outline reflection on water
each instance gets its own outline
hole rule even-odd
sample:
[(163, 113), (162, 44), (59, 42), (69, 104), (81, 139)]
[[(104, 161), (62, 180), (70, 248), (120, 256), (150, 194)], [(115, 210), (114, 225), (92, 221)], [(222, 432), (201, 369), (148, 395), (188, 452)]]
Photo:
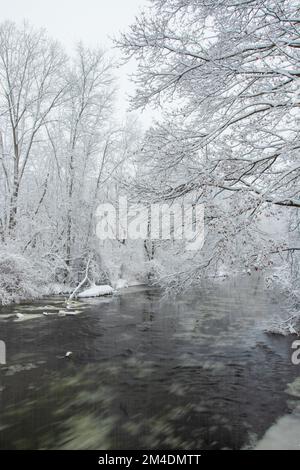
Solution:
[[(4, 308), (0, 311), (0, 337), (7, 342), (7, 364), (0, 366), (0, 448), (19, 449), (160, 449), (239, 449), (253, 446), (279, 418), (297, 409), (299, 397), (289, 395), (289, 385), (297, 379), (299, 367), (291, 364), (291, 338), (269, 336), (263, 333), (263, 320), (281, 312), (280, 299), (275, 300), (262, 290), (260, 282), (247, 279), (242, 281), (207, 284), (192, 295), (183, 296), (176, 300), (164, 299), (158, 290), (132, 289), (110, 299), (95, 299), (76, 305), (77, 315), (58, 314), (63, 308), (62, 301), (56, 298), (29, 305)], [(16, 312), (37, 316), (33, 320), (16, 322), (9, 315)], [(65, 358), (66, 351), (72, 351), (72, 357)]]

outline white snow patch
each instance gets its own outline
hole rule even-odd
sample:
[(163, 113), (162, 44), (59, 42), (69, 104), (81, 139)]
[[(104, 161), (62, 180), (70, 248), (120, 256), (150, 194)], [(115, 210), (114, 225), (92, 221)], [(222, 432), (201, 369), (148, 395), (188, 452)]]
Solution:
[[(262, 439), (258, 443), (255, 450), (300, 450), (300, 405), (298, 405), (291, 414), (282, 417), (273, 425), (268, 429)], [(285, 392), (292, 397), (298, 399), (300, 398), (300, 378), (297, 378), (294, 382), (290, 383)]]
[(127, 280), (123, 279), (118, 279), (115, 283), (114, 287), (116, 288), (114, 289), (119, 289), (128, 288), (129, 286), (129, 284)]
[(111, 286), (107, 285), (103, 285), (101, 286), (94, 286), (84, 291), (79, 294), (78, 295), (79, 298), (96, 297), (100, 296), (109, 295), (113, 294), (113, 289)]
[(300, 410), (298, 409), (294, 414), (284, 416), (277, 421), (274, 425), (269, 428), (261, 440), (254, 449), (256, 450), (300, 450), (300, 441), (299, 437), (300, 433)]
[(27, 314), (17, 313), (13, 316), (15, 316), (15, 318), (14, 322), (20, 322), (34, 319), (41, 318), (42, 316), (42, 314)]

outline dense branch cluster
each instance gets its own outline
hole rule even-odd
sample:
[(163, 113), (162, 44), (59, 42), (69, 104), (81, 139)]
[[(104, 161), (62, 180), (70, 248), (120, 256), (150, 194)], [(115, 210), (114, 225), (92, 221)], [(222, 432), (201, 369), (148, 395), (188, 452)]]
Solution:
[(149, 132), (141, 154), (145, 168), (135, 185), (140, 197), (174, 200), (187, 196), (206, 205), (207, 249), (204, 262), (195, 261), (192, 273), (187, 274), (187, 279), (194, 279), (207, 264), (216, 266), (226, 259), (235, 257), (251, 266), (270, 264), (269, 254), (288, 249), (289, 240), (275, 240), (261, 228), (267, 225), (267, 217), (289, 219), (291, 210), (298, 212), (300, 205), (299, 117), (300, 95), (300, 7), (294, 0), (221, 0), (217, 1), (195, 0), (154, 0), (148, 10), (138, 18), (128, 33), (122, 36), (119, 45), (127, 57), (136, 56), (139, 66), (136, 77), (137, 91), (133, 100), (134, 106), (143, 107), (150, 103), (161, 108), (162, 116)]
[(98, 49), (89, 49), (79, 43), (72, 58), (67, 56), (60, 45), (49, 37), (45, 31), (34, 29), (26, 23), (20, 26), (10, 22), (0, 24), (0, 236), (3, 261), (7, 267), (15, 265), (15, 259), (4, 253), (18, 253), (21, 266), (23, 256), (48, 265), (51, 281), (69, 282), (78, 276), (84, 269), (87, 257), (94, 251), (97, 259), (97, 241), (94, 234), (94, 212), (98, 202), (113, 195), (108, 186), (115, 177), (114, 190), (117, 191), (117, 181), (135, 140), (132, 125), (124, 125), (114, 118), (115, 83), (113, 75), (114, 65), (105, 52)]

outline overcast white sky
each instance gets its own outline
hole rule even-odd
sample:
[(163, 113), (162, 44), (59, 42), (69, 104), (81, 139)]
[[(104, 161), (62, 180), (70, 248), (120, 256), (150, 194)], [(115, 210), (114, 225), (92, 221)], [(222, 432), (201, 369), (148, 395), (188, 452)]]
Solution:
[[(119, 31), (125, 30), (128, 25), (133, 22), (135, 15), (147, 4), (147, 0), (25, 0), (0, 0), (0, 17), (1, 21), (7, 19), (20, 22), (24, 19), (28, 20), (32, 24), (38, 27), (45, 27), (49, 32), (51, 36), (57, 39), (71, 52), (74, 44), (80, 40), (89, 46), (103, 46), (108, 49), (111, 45), (110, 36), (116, 36)], [(130, 86), (126, 75), (133, 70), (128, 66), (118, 71), (120, 88), (119, 97), (120, 107), (124, 110), (127, 102), (125, 96), (128, 91), (132, 92), (132, 86)], [(147, 121), (150, 116), (144, 116)]]

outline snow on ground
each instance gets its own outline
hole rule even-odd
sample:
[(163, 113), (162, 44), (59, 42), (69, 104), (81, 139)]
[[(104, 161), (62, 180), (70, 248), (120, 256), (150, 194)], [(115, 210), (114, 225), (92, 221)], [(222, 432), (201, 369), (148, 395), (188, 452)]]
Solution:
[[(262, 439), (258, 443), (254, 450), (300, 450), (300, 405), (298, 404), (291, 414), (282, 417), (268, 429)], [(300, 395), (300, 380), (298, 377), (295, 381), (288, 385), (286, 392), (289, 395), (295, 400), (295, 403), (299, 403)]]
[(84, 291), (79, 294), (78, 295), (79, 298), (97, 297), (100, 296), (109, 295), (113, 294), (113, 289), (111, 286), (107, 285), (103, 285), (101, 286), (94, 286)]
[(300, 450), (300, 407), (297, 411), (290, 415), (287, 415), (281, 418), (272, 426), (268, 429), (263, 438), (259, 442), (255, 448), (255, 450)]

